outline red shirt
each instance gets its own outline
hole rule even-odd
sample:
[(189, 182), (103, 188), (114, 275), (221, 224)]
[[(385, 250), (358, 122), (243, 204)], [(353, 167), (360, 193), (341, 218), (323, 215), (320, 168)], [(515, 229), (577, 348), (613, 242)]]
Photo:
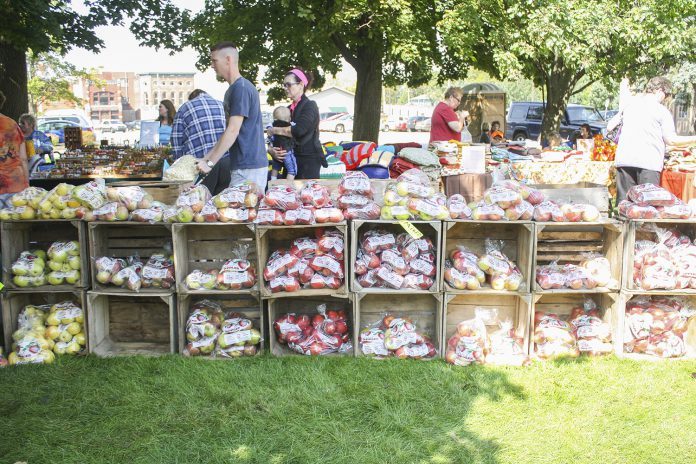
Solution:
[(440, 102), (435, 108), (432, 115), (431, 122), (430, 142), (438, 141), (461, 140), (461, 134), (458, 132), (453, 130), (449, 127), (448, 122), (458, 122), (459, 118), (452, 108), (444, 102)]

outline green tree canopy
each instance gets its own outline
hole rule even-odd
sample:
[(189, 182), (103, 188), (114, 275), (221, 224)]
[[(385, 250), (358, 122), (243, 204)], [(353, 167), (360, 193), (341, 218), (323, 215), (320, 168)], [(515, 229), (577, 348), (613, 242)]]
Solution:
[(543, 135), (558, 131), (563, 112), (571, 97), (598, 81), (610, 86), (625, 76), (631, 79), (659, 74), (678, 62), (692, 56), (695, 45), (696, 3), (692, 0), (645, 0), (638, 2), (631, 0), (545, 0), (523, 1), (501, 0), (473, 0), (475, 15), (471, 14), (470, 1), (451, 0), (449, 8), (439, 26), (444, 38), (444, 42), (454, 57), (465, 60), (474, 52), (477, 66), (500, 78), (527, 77), (543, 89), (546, 105), (542, 130)]
[(393, 86), (406, 83), (412, 86), (426, 84), (436, 73), (440, 80), (465, 76), (468, 61), (453, 62), (441, 49), (436, 27), (443, 14), (436, 0), (260, 0), (252, 2), (241, 0), (209, 0), (201, 12), (190, 17), (183, 13), (185, 27), (170, 38), (157, 33), (144, 20), (137, 23), (138, 34), (145, 43), (176, 49), (186, 45), (194, 47), (200, 54), (200, 66), (209, 65), (208, 48), (218, 41), (231, 40), (239, 46), (242, 71), (251, 80), (258, 80), (260, 66), (266, 66), (265, 83), (275, 85), (270, 94), (272, 100), (282, 98), (284, 94), (280, 85), (284, 74), (296, 64), (314, 73), (320, 88), (325, 74), (334, 74), (340, 69), (342, 58), (357, 71), (354, 135), (355, 139), (377, 140), (382, 96), (382, 85)]

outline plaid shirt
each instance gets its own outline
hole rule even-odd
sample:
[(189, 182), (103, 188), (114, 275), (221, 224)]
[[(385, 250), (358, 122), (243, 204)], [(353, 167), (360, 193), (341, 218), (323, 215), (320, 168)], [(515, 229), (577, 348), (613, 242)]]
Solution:
[(194, 99), (184, 103), (175, 115), (171, 137), (172, 152), (175, 159), (187, 154), (199, 158), (204, 157), (215, 145), (225, 130), (226, 124), (226, 119), (223, 104), (207, 94), (202, 94)]

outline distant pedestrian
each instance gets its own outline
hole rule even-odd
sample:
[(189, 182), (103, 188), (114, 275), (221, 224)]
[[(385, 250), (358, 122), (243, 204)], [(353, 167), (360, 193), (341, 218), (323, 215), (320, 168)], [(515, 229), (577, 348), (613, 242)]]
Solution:
[(160, 123), (159, 130), (159, 141), (160, 145), (169, 145), (172, 131), (172, 127), (176, 112), (173, 102), (170, 100), (161, 100), (159, 107), (159, 115), (157, 119)]
[(467, 111), (454, 112), (459, 106), (463, 97), (463, 90), (458, 87), (449, 87), (445, 93), (444, 100), (437, 104), (432, 114), (431, 120), (430, 143), (438, 141), (461, 140), (462, 132), (466, 127), (469, 114)]

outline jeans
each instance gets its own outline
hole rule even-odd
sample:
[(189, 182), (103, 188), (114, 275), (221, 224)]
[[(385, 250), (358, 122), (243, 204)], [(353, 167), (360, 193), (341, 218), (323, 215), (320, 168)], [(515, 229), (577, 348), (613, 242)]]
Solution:
[(231, 170), (231, 179), (230, 186), (236, 185), (246, 180), (252, 181), (264, 192), (266, 188), (268, 177), (268, 166), (251, 169), (241, 169)]
[(617, 205), (621, 201), (627, 198), (627, 192), (632, 186), (648, 183), (660, 186), (660, 172), (634, 167), (617, 167), (616, 183), (617, 185)]
[(272, 169), (273, 169), (279, 172), (284, 166), (286, 171), (286, 175), (291, 175), (295, 176), (297, 173), (297, 163), (294, 154), (293, 150), (288, 150), (284, 158), (283, 163), (272, 159)]

